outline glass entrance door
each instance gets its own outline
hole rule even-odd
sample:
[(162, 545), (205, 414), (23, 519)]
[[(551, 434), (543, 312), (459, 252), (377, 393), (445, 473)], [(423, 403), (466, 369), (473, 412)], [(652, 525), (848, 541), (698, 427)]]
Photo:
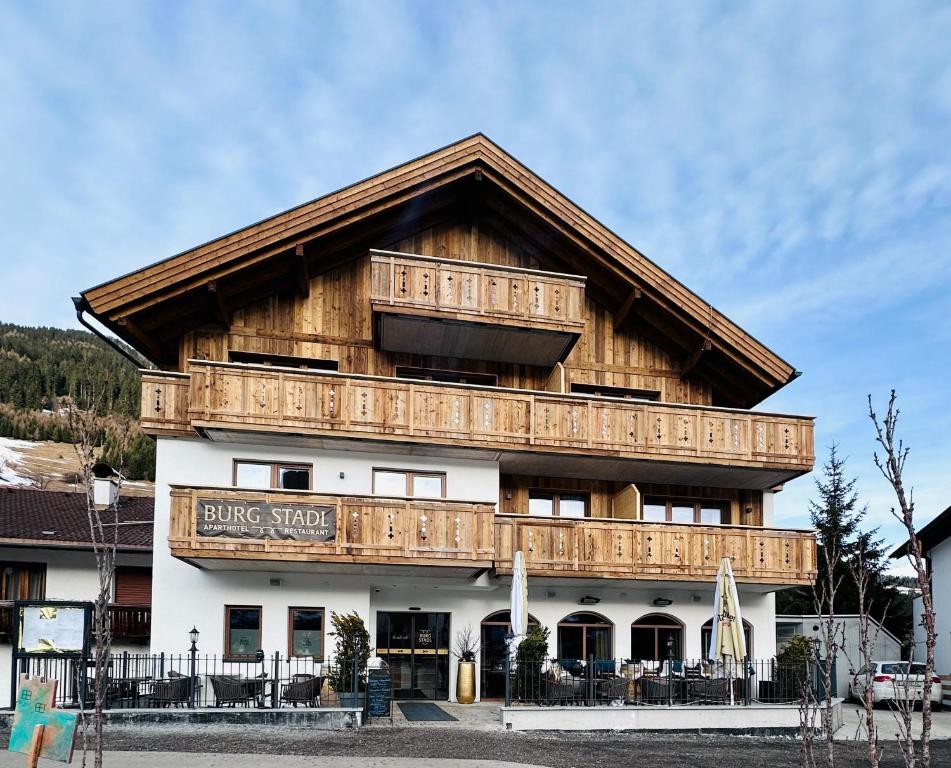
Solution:
[(449, 613), (427, 613), (377, 612), (377, 654), (389, 664), (393, 685), (393, 695), (395, 699), (414, 699), (449, 700)]

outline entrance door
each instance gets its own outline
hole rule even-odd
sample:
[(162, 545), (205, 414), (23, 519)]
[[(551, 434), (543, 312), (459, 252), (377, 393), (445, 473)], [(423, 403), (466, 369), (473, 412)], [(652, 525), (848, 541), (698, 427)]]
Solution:
[(446, 613), (417, 613), (377, 612), (377, 654), (389, 664), (395, 699), (449, 700), (449, 629), (450, 615)]

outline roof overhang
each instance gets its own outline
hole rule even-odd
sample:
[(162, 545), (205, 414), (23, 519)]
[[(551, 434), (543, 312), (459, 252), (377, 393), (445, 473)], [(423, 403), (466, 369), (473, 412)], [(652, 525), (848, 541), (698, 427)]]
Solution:
[(183, 333), (211, 323), (227, 326), (230, 312), (268, 293), (295, 291), (303, 275), (313, 275), (444, 219), (450, 210), (477, 209), (495, 226), (512, 230), (567, 260), (566, 269), (589, 275), (589, 291), (614, 312), (618, 323), (629, 322), (647, 337), (657, 335), (680, 352), (692, 375), (710, 380), (720, 404), (751, 407), (799, 375), (789, 364), (480, 133), (412, 161), (142, 269), (84, 291), (82, 297), (89, 312), (114, 333), (154, 361), (174, 366), (178, 359), (177, 338)]

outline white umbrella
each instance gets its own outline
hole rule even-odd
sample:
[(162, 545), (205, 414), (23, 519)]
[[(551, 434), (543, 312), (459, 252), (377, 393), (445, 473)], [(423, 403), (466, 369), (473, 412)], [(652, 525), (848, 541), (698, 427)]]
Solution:
[(511, 657), (515, 656), (518, 645), (527, 633), (528, 619), (528, 612), (527, 599), (528, 595), (527, 582), (527, 575), (523, 553), (520, 549), (515, 553), (513, 561), (513, 570), (510, 599), (510, 619), (512, 636), (509, 642), (509, 653)]
[(734, 703), (732, 679), (736, 664), (746, 658), (747, 651), (740, 607), (735, 581), (729, 557), (723, 557), (717, 574), (711, 639), (709, 651), (709, 659), (722, 662), (728, 669), (730, 674), (730, 702)]

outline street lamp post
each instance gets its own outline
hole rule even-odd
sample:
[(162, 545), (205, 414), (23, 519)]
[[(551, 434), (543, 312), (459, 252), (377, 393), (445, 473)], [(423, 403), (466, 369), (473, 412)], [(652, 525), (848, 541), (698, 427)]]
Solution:
[(200, 634), (195, 625), (189, 632), (190, 646), (189, 652), (190, 660), (189, 687), (189, 708), (195, 708), (196, 687), (197, 677), (197, 642)]
[(668, 634), (667, 643), (667, 702), (668, 706), (673, 706), (673, 692), (672, 688), (673, 672), (674, 650), (673, 634)]

